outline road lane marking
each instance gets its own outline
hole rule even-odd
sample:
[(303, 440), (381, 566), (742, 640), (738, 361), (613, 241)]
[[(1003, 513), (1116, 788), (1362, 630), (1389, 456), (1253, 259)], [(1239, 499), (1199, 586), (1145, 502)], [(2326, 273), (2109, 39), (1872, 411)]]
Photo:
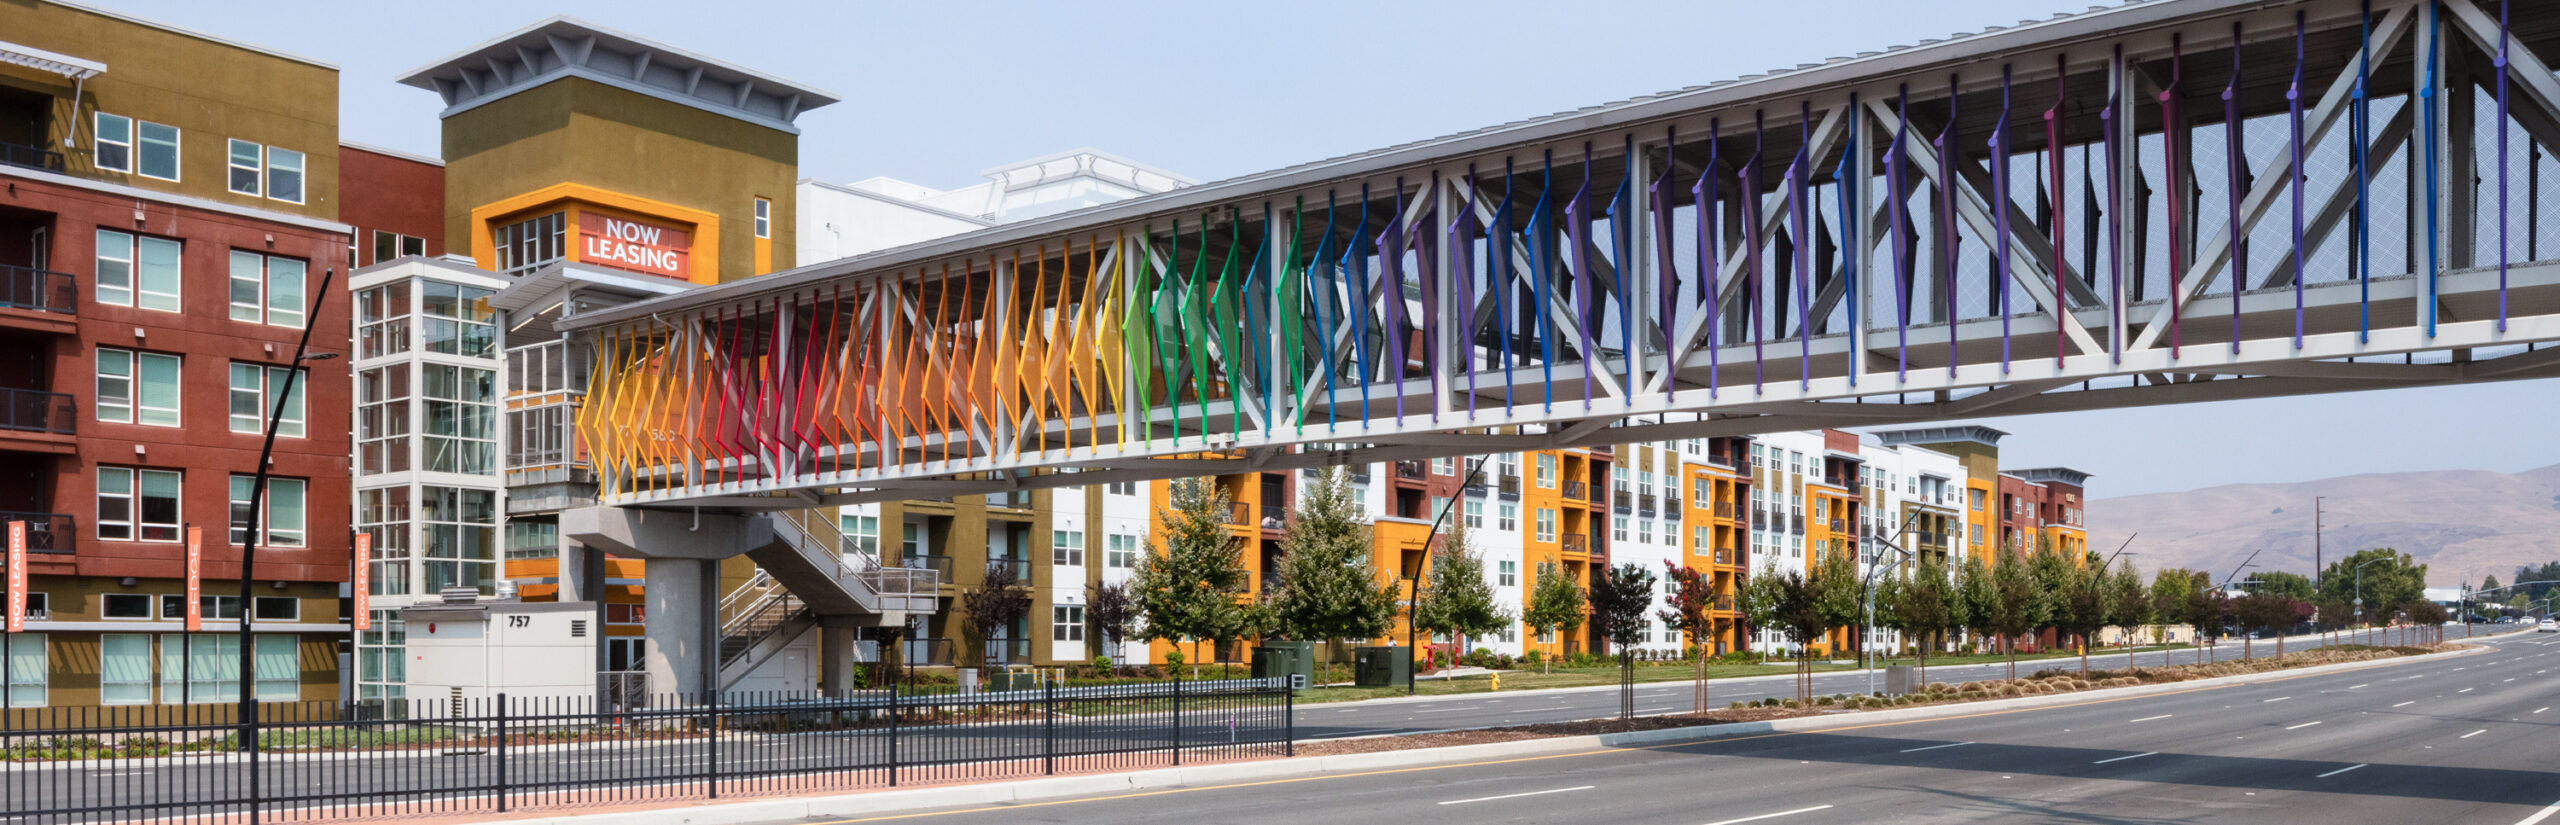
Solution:
[(2157, 752), (2146, 752), (2142, 753), (2117, 757), (2097, 761), (2092, 764), (2104, 764), (2121, 761), (2135, 759), (2157, 754)]
[(2547, 707), (2539, 708), (2531, 712), (2533, 714), (2538, 714), (2550, 710), (2550, 706), (2545, 706)]
[(2486, 729), (2481, 729), (2465, 734), (2457, 738), (2465, 739), (2485, 733)]
[(2160, 719), (2172, 718), (2175, 714), (2163, 714), (2159, 715), (2130, 720), (2131, 723), (2135, 723), (2159, 720)]
[(2410, 701), (2406, 701), (2390, 706), (2396, 708), (2416, 703), (2416, 700), (2411, 700)]
[(1957, 742), (1902, 750), (1901, 753), (1908, 753), (1956, 747), (1965, 745), (1976, 744), (1973, 742)]
[(2318, 775), (2314, 778), (2322, 779), (2362, 768), (2368, 766), (2365, 764), (2356, 764), (2348, 767), (2335, 770)]
[(2466, 693), (2471, 692), (2477, 688), (2463, 688), (2455, 692), (2460, 693)]
[(1707, 823), (1705, 825), (1737, 825), (1744, 823), (1829, 809), (1835, 806), (1828, 804), (1815, 806), (1786, 811)]
[(1510, 794), (1477, 798), (1445, 801), (1436, 804), (1444, 806), (1477, 802), (1501, 800), (1593, 789), (1595, 786), (1581, 786)]
[(2515, 681), (2513, 677), (2501, 680), (2502, 683)]
[(2321, 724), (2320, 720), (2286, 727), (2285, 730), (2295, 730)]
[(2536, 825), (2555, 815), (2560, 813), (2560, 801), (2555, 803), (2520, 821), (2515, 825)]
[(2350, 686), (2347, 690), (2361, 689), (2369, 686), (2369, 684), (2360, 684), (2358, 685)]
[(2282, 697), (2278, 697), (2262, 700), (2262, 703), (2270, 703), (2284, 701), (2290, 698), (2290, 696), (2286, 696)]

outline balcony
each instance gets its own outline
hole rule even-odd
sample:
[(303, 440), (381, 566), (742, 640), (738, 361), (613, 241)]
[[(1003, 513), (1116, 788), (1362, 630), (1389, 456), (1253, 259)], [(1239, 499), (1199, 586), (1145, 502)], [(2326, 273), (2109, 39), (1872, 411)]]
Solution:
[(1729, 566), (1735, 564), (1735, 554), (1733, 550), (1729, 549), (1719, 549), (1714, 552), (1713, 557), (1713, 563), (1722, 566)]
[(1423, 461), (1415, 460), (1408, 460), (1395, 462), (1395, 473), (1397, 478), (1408, 480), (1423, 480), (1426, 476), (1426, 466)]
[(1033, 662), (1032, 644), (1030, 639), (1014, 639), (1002, 637), (997, 637), (984, 641), (984, 655), (986, 664), (1029, 664)]
[(1712, 609), (1716, 611), (1732, 611), (1736, 610), (1734, 597), (1729, 595), (1721, 595), (1714, 598), (1712, 602)]
[(66, 171), (66, 160), (63, 154), (40, 147), (11, 143), (0, 143), (0, 164), (60, 173)]
[(74, 519), (68, 514), (0, 511), (0, 527), (11, 521), (23, 521), (27, 523), (27, 551), (34, 554), (67, 555), (74, 553), (73, 541), (77, 533)]
[(1733, 502), (1726, 501), (1724, 502), (1716, 502), (1713, 508), (1714, 516), (1720, 519), (1731, 519), (1735, 517), (1737, 509)]
[(1633, 497), (1631, 493), (1625, 490), (1619, 490), (1614, 493), (1614, 506), (1621, 512), (1631, 509), (1633, 502)]
[(1230, 503), (1226, 521), (1227, 525), (1248, 526), (1255, 524), (1254, 513), (1254, 505), (1247, 503)]
[(1520, 477), (1516, 475), (1505, 474), (1500, 477), (1496, 486), (1499, 493), (1508, 498), (1516, 499), (1520, 492)]
[(939, 581), (946, 583), (953, 582), (953, 557), (946, 555), (924, 554), (903, 555), (895, 564), (899, 568), (933, 570), (939, 574)]
[(1562, 494), (1564, 499), (1574, 501), (1588, 501), (1589, 483), (1582, 481), (1569, 480), (1562, 483)]
[(1001, 568), (1010, 566), (1017, 582), (1027, 586), (1033, 582), (1031, 561), (1027, 559), (996, 556), (991, 556), (985, 561), (990, 574)]
[(0, 389), (0, 430), (68, 435), (73, 434), (77, 411), (73, 395), (28, 389)]
[(15, 265), (0, 265), (0, 309), (23, 309), (67, 315), (76, 315), (77, 289), (71, 274)]
[(1587, 536), (1580, 534), (1564, 534), (1562, 538), (1562, 546), (1565, 552), (1576, 553), (1589, 553), (1589, 544)]

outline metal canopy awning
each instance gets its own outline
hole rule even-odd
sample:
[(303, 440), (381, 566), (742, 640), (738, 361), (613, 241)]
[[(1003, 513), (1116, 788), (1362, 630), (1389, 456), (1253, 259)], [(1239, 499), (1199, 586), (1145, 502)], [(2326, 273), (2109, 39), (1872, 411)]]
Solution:
[(107, 68), (105, 64), (0, 40), (0, 63), (16, 65), (61, 75), (75, 81), (82, 81), (106, 72)]

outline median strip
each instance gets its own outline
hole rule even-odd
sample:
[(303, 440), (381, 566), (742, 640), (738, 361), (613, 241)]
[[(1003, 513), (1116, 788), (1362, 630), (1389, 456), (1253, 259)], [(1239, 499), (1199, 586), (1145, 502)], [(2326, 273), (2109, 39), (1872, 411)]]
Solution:
[(1442, 806), (1511, 799), (1592, 789), (1596, 786), (1587, 785), (1572, 787), (1467, 799), (1444, 801), (1437, 803)]

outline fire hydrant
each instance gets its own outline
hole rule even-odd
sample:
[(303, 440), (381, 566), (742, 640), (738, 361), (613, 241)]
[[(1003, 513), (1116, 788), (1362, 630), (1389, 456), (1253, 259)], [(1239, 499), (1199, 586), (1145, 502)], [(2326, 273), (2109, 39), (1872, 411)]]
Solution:
[(1490, 691), (1494, 691), (1498, 692), (1500, 687), (1500, 673), (1494, 673), (1491, 677)]

